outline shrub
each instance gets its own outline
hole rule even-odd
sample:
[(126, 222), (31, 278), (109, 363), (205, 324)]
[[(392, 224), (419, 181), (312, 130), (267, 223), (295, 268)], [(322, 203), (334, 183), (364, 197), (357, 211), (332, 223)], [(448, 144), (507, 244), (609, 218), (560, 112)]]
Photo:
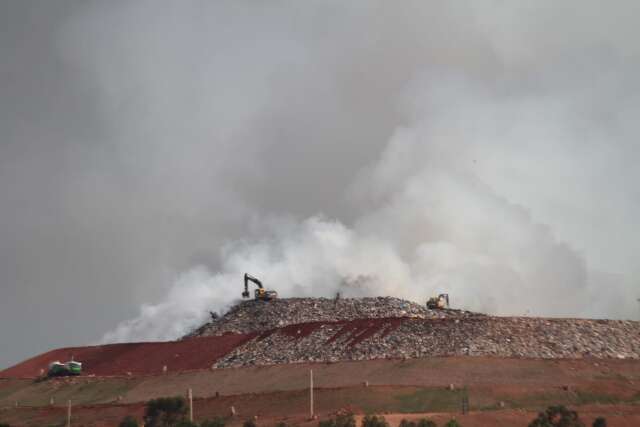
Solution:
[(561, 405), (556, 406), (549, 406), (545, 412), (539, 413), (537, 418), (532, 421), (529, 425), (529, 427), (584, 427), (584, 424), (580, 421), (576, 411), (572, 411)]
[(446, 427), (461, 427), (457, 420), (453, 419), (451, 419), (443, 426)]
[(605, 418), (601, 417), (599, 417), (595, 419), (592, 425), (594, 427), (607, 427), (607, 423)]
[(154, 399), (147, 402), (145, 413), (143, 420), (146, 427), (171, 427), (176, 426), (179, 422), (183, 420), (187, 409), (186, 401), (183, 397), (177, 396), (179, 397), (169, 397)]
[(426, 418), (423, 418), (419, 420), (418, 419), (417, 423), (413, 421), (409, 421), (405, 419), (402, 419), (399, 425), (399, 427), (437, 427), (437, 424), (433, 421)]
[(10, 427), (10, 425), (6, 423), (0, 423), (0, 427)]
[(350, 414), (342, 414), (337, 416), (335, 422), (335, 427), (356, 427), (356, 423), (355, 418), (353, 414), (349, 413)]
[(372, 415), (367, 415), (363, 418), (362, 423), (362, 427), (389, 427), (389, 425), (386, 421), (384, 417), (382, 416), (379, 417), (375, 415), (371, 416)]
[(200, 425), (200, 427), (225, 427), (225, 422), (223, 418), (221, 417), (217, 417), (212, 420), (207, 420), (203, 421)]
[(186, 419), (181, 419), (183, 420), (178, 421), (176, 425), (176, 427), (198, 427), (198, 425), (197, 424)]
[(133, 417), (129, 415), (129, 416), (124, 417), (122, 421), (119, 423), (119, 427), (138, 427), (139, 425), (137, 420)]
[(318, 427), (356, 427), (355, 418), (353, 414), (342, 414), (334, 418), (322, 421), (319, 422)]
[(255, 422), (252, 420), (248, 420), (243, 423), (243, 427), (257, 427)]

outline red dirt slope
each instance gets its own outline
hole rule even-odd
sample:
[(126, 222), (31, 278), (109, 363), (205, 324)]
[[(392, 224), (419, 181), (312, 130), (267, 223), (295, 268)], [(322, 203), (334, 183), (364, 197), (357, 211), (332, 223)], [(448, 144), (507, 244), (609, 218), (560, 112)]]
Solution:
[(42, 369), (46, 370), (50, 362), (58, 360), (64, 362), (72, 358), (83, 363), (83, 373), (87, 375), (108, 376), (126, 375), (130, 373), (136, 375), (161, 373), (165, 365), (170, 372), (203, 369), (209, 369), (214, 362), (240, 345), (253, 338), (256, 334), (227, 334), (225, 335), (190, 339), (173, 342), (130, 343), (85, 347), (76, 347), (53, 350), (25, 361), (19, 364), (0, 372), (0, 378), (16, 378), (35, 377), (40, 375)]

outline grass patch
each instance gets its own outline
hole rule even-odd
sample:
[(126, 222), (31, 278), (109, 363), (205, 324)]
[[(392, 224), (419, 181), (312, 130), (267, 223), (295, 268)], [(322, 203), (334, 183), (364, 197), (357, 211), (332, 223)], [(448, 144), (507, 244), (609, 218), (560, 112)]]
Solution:
[(15, 391), (4, 400), (18, 400), (21, 405), (34, 406), (48, 406), (53, 396), (56, 405), (61, 405), (71, 400), (76, 404), (108, 403), (116, 400), (119, 395), (123, 396), (135, 385), (136, 381), (120, 379), (99, 380), (85, 379), (78, 379), (77, 382), (69, 384), (57, 382), (53, 380), (40, 382), (33, 382)]
[(618, 398), (620, 397), (605, 394), (586, 391), (577, 390), (575, 393), (575, 404), (580, 405), (597, 403), (606, 404), (611, 404), (622, 403), (626, 401), (626, 399)]
[[(566, 392), (552, 391), (535, 393), (525, 395), (515, 398), (511, 396), (499, 396), (495, 398), (497, 402), (503, 401), (506, 408), (527, 409), (543, 409), (551, 405), (560, 404), (567, 405), (572, 403)], [(481, 410), (495, 410), (499, 408), (499, 403), (498, 403), (478, 408)]]
[(457, 389), (453, 390), (438, 388), (422, 388), (412, 392), (393, 396), (397, 403), (398, 412), (414, 413), (419, 412), (438, 412), (455, 411), (461, 408), (462, 397), (467, 394), (466, 390)]
[(616, 372), (611, 372), (609, 373), (600, 373), (594, 376), (594, 379), (599, 380), (613, 380), (627, 382), (630, 378), (620, 373)]
[[(535, 410), (543, 409), (551, 405), (561, 404), (566, 406), (571, 405), (605, 404), (640, 403), (640, 392), (630, 398), (624, 398), (614, 395), (583, 390), (576, 390), (570, 393), (558, 391), (551, 391), (526, 395), (514, 399), (507, 396), (497, 397), (496, 401), (503, 401), (506, 408), (517, 408)], [(481, 410), (494, 410), (499, 408), (499, 404), (492, 404), (477, 408)]]
[(11, 395), (29, 386), (32, 382), (29, 380), (8, 380), (0, 382), (0, 405), (7, 405), (12, 403)]
[[(403, 413), (436, 412), (459, 411), (461, 407), (461, 402), (466, 390), (451, 390), (439, 388), (405, 387), (401, 388), (379, 387), (358, 387), (342, 389), (324, 390), (318, 390), (316, 394), (316, 407), (318, 411), (331, 410), (335, 408), (348, 406), (366, 413), (382, 413), (386, 412)], [(289, 396), (288, 401), (292, 407), (307, 408), (308, 392), (302, 390)]]

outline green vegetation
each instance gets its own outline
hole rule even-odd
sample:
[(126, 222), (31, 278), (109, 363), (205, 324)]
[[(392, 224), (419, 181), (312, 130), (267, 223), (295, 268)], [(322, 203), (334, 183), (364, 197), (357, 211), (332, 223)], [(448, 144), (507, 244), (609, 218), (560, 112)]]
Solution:
[(592, 425), (594, 427), (607, 427), (607, 423), (605, 418), (601, 417), (599, 417), (595, 419)]
[(41, 381), (33, 380), (12, 380), (5, 382), (0, 390), (0, 406), (12, 405), (15, 400), (19, 400), (22, 406), (45, 406), (49, 404), (51, 397), (54, 397), (56, 403), (62, 404), (70, 400), (76, 405), (83, 404), (113, 403), (119, 396), (123, 396), (143, 380), (134, 378), (111, 378), (103, 380), (94, 378), (83, 377), (71, 383), (67, 383), (54, 380)]
[(611, 404), (620, 403), (626, 400), (615, 396), (587, 391), (576, 390), (576, 404), (580, 405), (596, 403), (605, 404)]
[[(412, 421), (409, 421), (405, 419), (401, 420), (399, 427), (437, 427), (437, 424), (433, 421), (426, 418), (422, 418), (416, 422)], [(444, 427), (460, 427), (456, 420), (450, 420)]]
[(187, 405), (185, 399), (182, 397), (179, 396), (175, 397), (169, 397), (153, 399), (148, 402), (145, 410), (145, 414), (143, 418), (145, 427), (171, 427), (179, 425), (180, 422), (183, 421), (187, 410)]
[(454, 411), (459, 409), (462, 398), (467, 392), (461, 389), (451, 390), (439, 388), (421, 388), (411, 393), (398, 395), (394, 397), (399, 403), (398, 412), (416, 413), (437, 411), (435, 412)]
[(401, 420), (399, 427), (437, 427), (437, 424), (433, 421), (426, 418), (422, 418), (416, 422), (412, 421), (409, 421), (405, 419)]
[(248, 420), (243, 423), (243, 427), (257, 427), (255, 422), (252, 420)]
[(547, 411), (539, 413), (537, 418), (532, 421), (529, 425), (529, 427), (584, 427), (584, 424), (580, 420), (577, 411), (572, 411), (561, 405), (547, 407)]
[(28, 389), (33, 382), (32, 380), (13, 379), (9, 380), (0, 380), (0, 406), (4, 406), (8, 405), (12, 403), (11, 395), (15, 393), (23, 390)]
[(139, 425), (137, 420), (133, 417), (129, 415), (130, 416), (127, 416), (120, 422), (119, 427), (138, 427)]
[(379, 416), (373, 415), (367, 415), (363, 418), (361, 426), (364, 427), (389, 427), (389, 425), (383, 416), (377, 417)]
[(353, 414), (343, 414), (336, 417), (337, 418), (332, 418), (324, 421), (320, 421), (318, 427), (356, 427), (355, 418)]
[(225, 423), (224, 419), (220, 417), (217, 417), (212, 420), (205, 420), (200, 423), (200, 427), (225, 427)]
[(0, 423), (0, 427), (10, 427), (10, 425), (6, 423)]
[[(145, 426), (160, 427), (225, 427), (225, 421), (222, 417), (217, 417), (211, 420), (204, 420), (199, 424), (188, 420), (185, 416), (187, 411), (187, 407), (185, 399), (181, 397), (170, 397), (166, 398), (161, 398), (150, 400), (147, 404), (144, 417)], [(138, 423), (136, 419), (130, 416), (126, 416), (119, 425), (119, 427), (138, 427)], [(255, 427), (254, 421), (246, 421), (244, 427)]]
[[(497, 395), (495, 400), (504, 402), (506, 407), (513, 408), (519, 408), (538, 409), (556, 405), (573, 406), (578, 406), (592, 404), (617, 404), (630, 403), (632, 404), (640, 402), (640, 392), (634, 396), (628, 397), (602, 392), (596, 392), (589, 390), (576, 389), (570, 393), (560, 390), (553, 390), (537, 393), (522, 395), (515, 398), (507, 395)], [(493, 410), (500, 409), (499, 403), (495, 403), (477, 408), (481, 410)]]

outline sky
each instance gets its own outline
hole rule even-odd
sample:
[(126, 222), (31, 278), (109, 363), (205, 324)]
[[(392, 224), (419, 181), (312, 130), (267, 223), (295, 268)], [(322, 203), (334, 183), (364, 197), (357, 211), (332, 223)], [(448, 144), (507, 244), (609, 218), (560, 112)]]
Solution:
[(210, 311), (222, 312), (240, 298), (243, 272), (249, 272), (285, 297), (392, 295), (423, 303), (430, 294), (449, 292), (453, 306), (495, 314), (638, 319), (640, 290), (640, 168), (640, 35), (637, 28), (640, 4), (633, 1), (443, 1), (180, 1), (159, 0), (73, 1), (0, 0), (0, 369), (52, 348), (110, 342), (177, 339), (207, 319)]

